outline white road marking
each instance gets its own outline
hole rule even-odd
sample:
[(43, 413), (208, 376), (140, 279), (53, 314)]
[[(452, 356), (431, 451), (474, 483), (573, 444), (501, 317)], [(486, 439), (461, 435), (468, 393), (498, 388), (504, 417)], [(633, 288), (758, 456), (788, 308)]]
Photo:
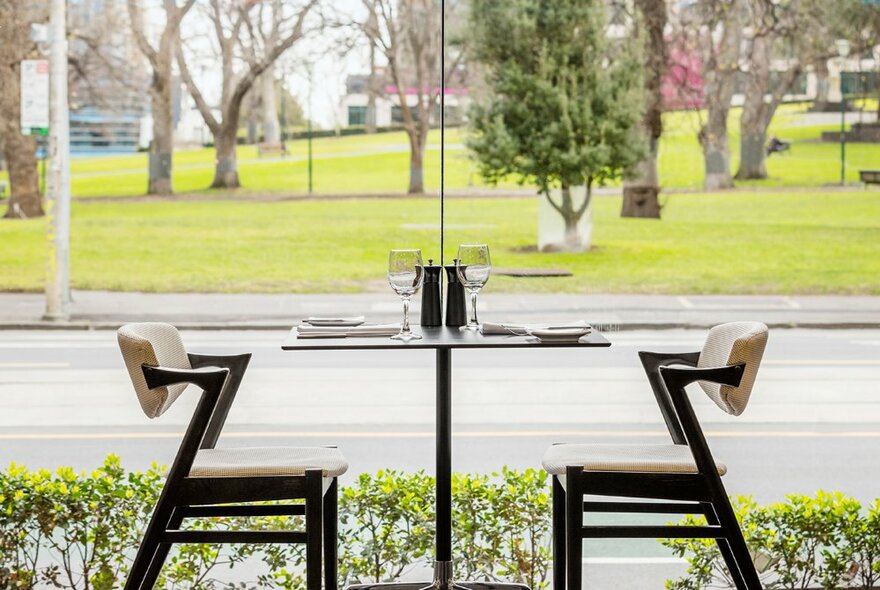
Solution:
[(70, 368), (70, 364), (65, 362), (0, 362), (0, 369), (32, 369), (55, 368)]
[(688, 563), (685, 559), (673, 557), (589, 557), (582, 560), (583, 564), (600, 565), (642, 564), (663, 565), (682, 565)]

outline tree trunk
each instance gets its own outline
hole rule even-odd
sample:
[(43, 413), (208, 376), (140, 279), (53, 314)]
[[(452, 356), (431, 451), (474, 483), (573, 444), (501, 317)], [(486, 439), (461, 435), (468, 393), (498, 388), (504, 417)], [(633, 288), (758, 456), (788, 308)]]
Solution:
[(767, 178), (765, 158), (766, 133), (770, 118), (767, 113), (770, 106), (765, 102), (770, 89), (770, 52), (769, 41), (766, 36), (757, 36), (753, 39), (750, 60), (750, 69), (746, 84), (741, 122), (740, 153), (740, 162), (736, 178), (742, 180)]
[(707, 119), (698, 134), (704, 157), (704, 190), (715, 190), (733, 188), (733, 182), (730, 169), (730, 154), (727, 127), (727, 121), (735, 88), (739, 62), (743, 20), (743, 7), (731, 2), (723, 22), (723, 32), (716, 49), (715, 39), (710, 30), (703, 38), (703, 51), (710, 57), (706, 62), (704, 92), (707, 111)]
[(367, 84), (367, 91), (368, 99), (366, 119), (366, 132), (373, 135), (377, 130), (377, 94), (378, 96), (376, 69), (376, 48), (375, 43), (371, 39), (370, 48), (370, 72)]
[(416, 131), (410, 134), (411, 153), (410, 162), (410, 178), (408, 192), (410, 194), (423, 194), (425, 191), (424, 178), (424, 156), (426, 140), (422, 139), (423, 133)]
[(827, 108), (828, 98), (830, 88), (829, 73), (826, 59), (820, 58), (815, 65), (816, 87), (816, 96), (814, 101), (813, 110), (817, 112), (825, 112)]
[(39, 187), (38, 163), (36, 157), (36, 138), (21, 135), (19, 125), (21, 115), (20, 92), (20, 66), (17, 64), (11, 67), (3, 66), (0, 70), (0, 97), (4, 104), (0, 105), (0, 111), (6, 115), (0, 119), (0, 136), (3, 140), (3, 147), (7, 162), (10, 185), (10, 197), (5, 218), (23, 218), (38, 217), (44, 215)]
[(571, 187), (567, 186), (563, 186), (561, 190), (562, 196), (561, 208), (565, 226), (564, 241), (565, 245), (569, 251), (575, 251), (580, 249), (581, 245), (578, 233), (578, 224), (580, 216), (574, 206), (571, 193)]
[(259, 142), (258, 130), (259, 124), (258, 124), (260, 105), (261, 85), (257, 85), (248, 92), (247, 98), (248, 104), (246, 126), (246, 138), (245, 140), (248, 145), (253, 145)]
[(214, 135), (216, 158), (215, 173), (211, 188), (239, 188), (240, 184), (237, 170), (236, 143), (237, 127), (226, 123)]
[(279, 123), (278, 118), (274, 72), (274, 68), (271, 67), (262, 73), (260, 80), (261, 84), (262, 108), (263, 134), (263, 141), (268, 144), (276, 144), (280, 143)]
[[(550, 191), (541, 193), (550, 207), (548, 215), (558, 215), (562, 222), (562, 233), (559, 235), (559, 227), (555, 222), (550, 224), (539, 218), (539, 247), (541, 252), (561, 252), (574, 253), (583, 252), (590, 249), (590, 243), (591, 226), (580, 228), (579, 226), (588, 212), (591, 199), (592, 180), (588, 179), (585, 185), (581, 185), (584, 189), (584, 200), (579, 203), (575, 203), (572, 186), (564, 185), (559, 190), (559, 204), (555, 200)], [(541, 206), (541, 216), (545, 215)]]
[(644, 159), (634, 167), (634, 177), (624, 181), (621, 217), (660, 218), (658, 156), (660, 138), (662, 134), (662, 111), (663, 105), (662, 86), (668, 63), (666, 42), (664, 32), (667, 21), (666, 3), (654, 0), (636, 0), (636, 6), (643, 18), (646, 41), (644, 79), (646, 104), (642, 123), (649, 147)]
[[(9, 218), (29, 218), (43, 216), (42, 200), (39, 188), (39, 179), (37, 159), (35, 154), (36, 142), (33, 137), (22, 136), (17, 130), (12, 130), (13, 125), (7, 125), (7, 131), (4, 135), (4, 150), (8, 165), (11, 197), (4, 217)], [(13, 121), (18, 121), (18, 114)]]
[(723, 123), (706, 124), (701, 130), (699, 138), (704, 157), (704, 189), (709, 191), (732, 188), (734, 186), (730, 170), (730, 157), (726, 124), (726, 115), (727, 111), (725, 108)]
[(173, 195), (172, 168), (173, 140), (173, 119), (170, 88), (154, 79), (150, 92), (153, 123), (153, 137), (149, 153), (149, 176), (147, 193), (151, 195)]
[(633, 178), (624, 182), (621, 216), (636, 218), (653, 218), (658, 219), (662, 216), (659, 201), (659, 178), (657, 158), (659, 141), (652, 138), (646, 157), (636, 165), (634, 170), (635, 174)]

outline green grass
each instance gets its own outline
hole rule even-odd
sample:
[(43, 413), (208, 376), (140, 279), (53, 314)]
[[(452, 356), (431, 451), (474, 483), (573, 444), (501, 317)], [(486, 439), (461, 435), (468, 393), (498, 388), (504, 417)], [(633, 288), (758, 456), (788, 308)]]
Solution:
[[(319, 194), (403, 193), (408, 185), (409, 156), (406, 136), (402, 132), (376, 135), (318, 139), (314, 141), (314, 189)], [(836, 126), (804, 126), (804, 105), (784, 105), (775, 118), (770, 133), (795, 142), (789, 153), (772, 156), (768, 161), (769, 180), (737, 183), (744, 187), (765, 188), (799, 186), (817, 187), (839, 181), (839, 144), (817, 142), (823, 130), (834, 130)], [(84, 158), (75, 158), (72, 165), (72, 191), (75, 196), (132, 196), (144, 194), (147, 181), (147, 154)], [(692, 112), (667, 113), (660, 154), (661, 179), (665, 188), (700, 189), (702, 182), (703, 159), (696, 137), (700, 115)], [(307, 143), (301, 140), (288, 143), (291, 154), (288, 159), (258, 158), (255, 146), (240, 146), (238, 154), (243, 195), (255, 193), (307, 193)], [(214, 155), (213, 149), (179, 150), (175, 155), (174, 184), (178, 193), (205, 191), (212, 179)], [(484, 186), (463, 145), (466, 130), (450, 129), (446, 140), (448, 159), (446, 182), (451, 191)], [(875, 167), (880, 160), (880, 144), (850, 144), (847, 149), (847, 180), (858, 182), (858, 168)], [(439, 187), (440, 133), (434, 130), (430, 136), (425, 166), (427, 190), (435, 190)], [(738, 161), (738, 133), (740, 109), (733, 109), (730, 118), (730, 139), (734, 172)], [(849, 114), (849, 122), (857, 121), (857, 115)], [(503, 186), (516, 187), (512, 180)]]
[[(462, 241), (484, 240), (491, 244), (496, 267), (556, 267), (571, 270), (575, 276), (567, 279), (514, 279), (494, 276), (487, 289), (497, 292), (654, 293), (815, 293), (880, 294), (880, 191), (848, 192), (757, 192), (668, 195), (663, 221), (620, 219), (618, 197), (597, 198), (595, 205), (594, 251), (578, 255), (521, 253), (516, 250), (536, 243), (537, 198), (457, 199), (447, 202), (447, 257)], [(414, 245), (435, 258), (439, 247), (437, 199), (356, 199), (341, 201), (256, 202), (238, 201), (182, 202), (94, 202), (74, 204), (72, 227), (72, 281), (74, 288), (165, 292), (355, 292), (387, 290), (384, 278), (389, 248)], [(44, 274), (45, 220), (0, 221), (0, 290), (41, 290)]]

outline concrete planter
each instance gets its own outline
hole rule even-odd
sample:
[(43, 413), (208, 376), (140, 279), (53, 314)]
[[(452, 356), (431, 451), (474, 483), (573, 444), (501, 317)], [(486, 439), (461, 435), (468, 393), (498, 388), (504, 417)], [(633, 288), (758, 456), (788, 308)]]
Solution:
[[(539, 251), (547, 253), (558, 252), (574, 253), (587, 251), (591, 248), (592, 225), (592, 202), (571, 231), (567, 231), (565, 221), (562, 216), (548, 201), (546, 196), (539, 194), (538, 247)], [(587, 197), (586, 186), (580, 186), (571, 188), (572, 202), (572, 207), (575, 211), (580, 208)], [(553, 200), (559, 205), (562, 201), (561, 189), (555, 189), (550, 193)]]

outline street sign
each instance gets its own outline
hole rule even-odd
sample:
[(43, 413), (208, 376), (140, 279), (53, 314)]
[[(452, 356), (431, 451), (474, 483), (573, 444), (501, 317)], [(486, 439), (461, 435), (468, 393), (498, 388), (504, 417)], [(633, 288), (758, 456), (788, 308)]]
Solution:
[(49, 60), (22, 60), (21, 65), (21, 129), (23, 135), (47, 135), (49, 124)]

